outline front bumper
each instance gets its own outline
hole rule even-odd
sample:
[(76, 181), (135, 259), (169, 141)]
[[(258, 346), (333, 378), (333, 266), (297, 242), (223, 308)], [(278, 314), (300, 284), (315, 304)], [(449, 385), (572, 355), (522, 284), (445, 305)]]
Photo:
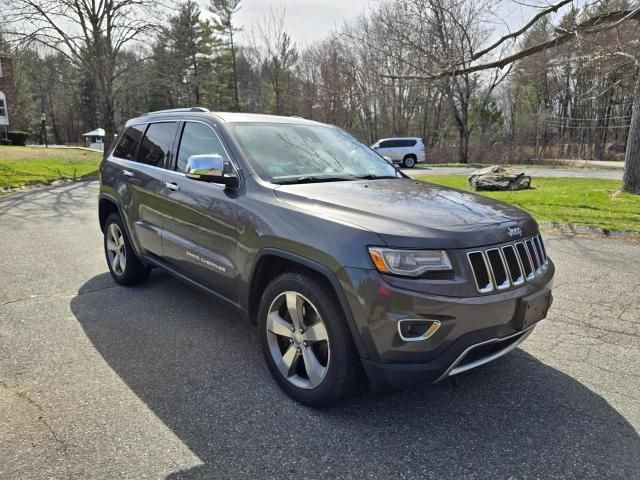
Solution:
[[(345, 268), (340, 275), (340, 281), (347, 298), (360, 338), (362, 363), (372, 386), (377, 388), (403, 387), (420, 382), (435, 382), (496, 359), (516, 348), (531, 332), (533, 328), (522, 330), (517, 326), (516, 313), (521, 299), (544, 289), (552, 290), (554, 267), (549, 261), (549, 267), (539, 278), (520, 288), (496, 294), (461, 298), (433, 295), (395, 288), (374, 270)], [(441, 325), (434, 335), (423, 341), (409, 342), (402, 339), (398, 331), (398, 320), (407, 319), (439, 320)]]

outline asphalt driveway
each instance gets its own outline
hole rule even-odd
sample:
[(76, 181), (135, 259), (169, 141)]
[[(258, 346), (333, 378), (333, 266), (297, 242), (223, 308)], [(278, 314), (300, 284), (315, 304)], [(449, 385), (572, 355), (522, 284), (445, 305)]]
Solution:
[(639, 479), (640, 475), (640, 245), (623, 241), (547, 235), (548, 248), (557, 265), (556, 302), (551, 314), (518, 350), (496, 363), (459, 376), (458, 380), (396, 392), (362, 393), (331, 409), (313, 410), (292, 402), (276, 387), (263, 363), (254, 329), (231, 308), (157, 271), (144, 286), (133, 288), (118, 287), (107, 274), (96, 217), (97, 184), (88, 182), (17, 194), (0, 201), (0, 479), (78, 478), (131, 479), (397, 478), (408, 479)]

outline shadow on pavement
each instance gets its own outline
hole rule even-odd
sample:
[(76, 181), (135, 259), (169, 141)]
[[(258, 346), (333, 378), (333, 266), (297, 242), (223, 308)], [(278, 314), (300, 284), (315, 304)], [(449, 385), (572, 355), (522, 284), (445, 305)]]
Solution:
[(260, 354), (255, 329), (234, 310), (162, 273), (154, 271), (148, 283), (138, 288), (102, 288), (113, 285), (107, 273), (89, 280), (71, 302), (72, 311), (104, 360), (177, 436), (205, 463), (201, 466), (171, 474), (169, 479), (242, 478), (475, 478), (483, 479), (530, 478), (632, 478), (640, 473), (640, 439), (633, 427), (602, 398), (572, 378), (519, 350), (498, 362), (462, 376), (456, 386), (452, 381), (395, 392), (365, 392), (329, 409), (315, 410), (299, 405), (284, 395), (271, 379)]
[(95, 198), (96, 192), (92, 187), (96, 179), (89, 179), (57, 185), (38, 187), (29, 190), (12, 192), (4, 196), (0, 196), (0, 218), (7, 215), (13, 216), (14, 221), (19, 220), (25, 223), (52, 217), (76, 217), (80, 208), (86, 203), (87, 196)]

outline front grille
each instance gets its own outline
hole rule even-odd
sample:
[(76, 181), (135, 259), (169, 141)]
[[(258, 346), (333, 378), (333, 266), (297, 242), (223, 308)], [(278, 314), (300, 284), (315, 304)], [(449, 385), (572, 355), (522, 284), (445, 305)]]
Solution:
[(541, 236), (536, 236), (504, 245), (467, 253), (477, 289), (481, 293), (489, 293), (495, 290), (504, 290), (514, 286), (518, 286), (539, 276), (546, 270), (549, 262)]

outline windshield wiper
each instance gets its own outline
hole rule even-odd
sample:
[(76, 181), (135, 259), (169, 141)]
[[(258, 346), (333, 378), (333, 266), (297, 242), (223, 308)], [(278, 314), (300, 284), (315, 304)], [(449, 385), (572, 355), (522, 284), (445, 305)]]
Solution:
[(402, 177), (391, 175), (384, 175), (368, 174), (366, 175), (358, 176), (355, 178), (366, 180), (389, 179), (393, 179), (400, 178)]
[(281, 185), (293, 184), (314, 183), (329, 182), (346, 181), (350, 181), (355, 179), (359, 177), (341, 177), (319, 176), (304, 176), (296, 178), (275, 182)]

